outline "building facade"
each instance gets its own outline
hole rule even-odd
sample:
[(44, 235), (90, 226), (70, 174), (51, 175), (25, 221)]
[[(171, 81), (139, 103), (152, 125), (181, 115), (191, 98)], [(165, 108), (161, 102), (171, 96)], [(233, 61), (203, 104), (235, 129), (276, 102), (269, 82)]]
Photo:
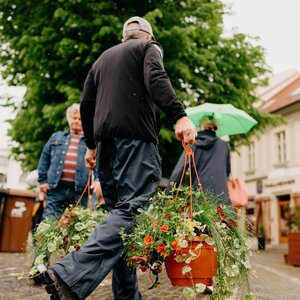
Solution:
[(9, 157), (10, 153), (10, 151), (6, 148), (0, 148), (0, 188), (5, 189), (7, 188), (12, 189), (27, 189), (28, 187), (28, 183), (27, 185), (26, 178), (27, 174), (23, 172), (19, 163)]
[(292, 70), (287, 72), (280, 74), (271, 79), (268, 87), (258, 91), (259, 97), (258, 107), (264, 111), (270, 113), (279, 114), (284, 117), (285, 122), (276, 127), (269, 127), (264, 133), (252, 138), (250, 145), (239, 147), (231, 156), (233, 177), (240, 177), (246, 180), (249, 194), (249, 204), (247, 210), (248, 217), (256, 229), (263, 226), (265, 233), (267, 243), (274, 244), (287, 243), (287, 235), (290, 230), (290, 221), (291, 213), (296, 205), (300, 205), (300, 74)]
[[(0, 106), (0, 188), (25, 189), (29, 186), (26, 184), (25, 179), (27, 174), (23, 173), (20, 163), (12, 159), (10, 155), (11, 154), (8, 145), (9, 141), (9, 137), (7, 135), (7, 131), (10, 127), (7, 121), (13, 119), (15, 115), (14, 111), (8, 107)], [(4, 80), (0, 76), (0, 95), (2, 99), (8, 98), (12, 98), (16, 105), (21, 103), (25, 92), (25, 87), (17, 87), (7, 86)]]

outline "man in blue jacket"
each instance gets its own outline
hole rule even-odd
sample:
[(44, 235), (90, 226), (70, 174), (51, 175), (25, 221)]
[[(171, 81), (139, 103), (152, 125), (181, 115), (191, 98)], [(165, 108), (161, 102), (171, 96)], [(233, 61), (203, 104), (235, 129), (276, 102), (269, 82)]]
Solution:
[(85, 81), (81, 104), (82, 122), (87, 144), (86, 162), (88, 166), (96, 166), (96, 146), (98, 151), (97, 156), (97, 166), (104, 196), (109, 213), (105, 222), (98, 224), (85, 246), (77, 252), (72, 252), (43, 273), (46, 289), (53, 299), (85, 299), (113, 269), (112, 286), (115, 300), (140, 300), (141, 296), (139, 292), (135, 270), (131, 270), (123, 259), (126, 248), (123, 244), (120, 233), (122, 228), (130, 229), (134, 224), (139, 208), (148, 208), (149, 200), (158, 187), (161, 176), (160, 157), (158, 151), (159, 109), (163, 110), (176, 126), (175, 132), (178, 140), (183, 140), (187, 143), (195, 143), (196, 130), (177, 98), (163, 66), (163, 52), (160, 44), (153, 40), (152, 28), (148, 21), (139, 17), (133, 17), (126, 21), (123, 28), (123, 42), (105, 51), (92, 66)]
[[(47, 218), (56, 219), (61, 216), (67, 206), (76, 203), (84, 189), (87, 183), (89, 170), (85, 164), (85, 155), (87, 149), (83, 133), (80, 114), (79, 110), (80, 108), (79, 104), (73, 104), (67, 109), (66, 114), (70, 130), (54, 132), (43, 148), (39, 161), (38, 168), (38, 180), (40, 192), (46, 194), (46, 206), (41, 219)], [(93, 186), (94, 192), (99, 198), (102, 194), (97, 172), (94, 172), (94, 179)], [(86, 205), (86, 196), (85, 203)]]

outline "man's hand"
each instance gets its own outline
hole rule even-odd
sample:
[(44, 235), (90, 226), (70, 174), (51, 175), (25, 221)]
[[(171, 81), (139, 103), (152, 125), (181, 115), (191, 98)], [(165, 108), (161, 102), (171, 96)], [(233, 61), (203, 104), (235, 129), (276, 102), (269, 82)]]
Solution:
[(185, 117), (181, 117), (176, 123), (175, 132), (177, 140), (182, 141), (183, 139), (185, 143), (188, 144), (195, 144), (196, 141), (195, 141), (197, 134), (197, 132), (196, 128), (189, 118)]
[(47, 194), (48, 190), (49, 190), (49, 186), (48, 183), (44, 183), (39, 185), (39, 189), (40, 193)]
[(85, 157), (85, 161), (86, 167), (90, 169), (90, 168), (94, 168), (96, 165), (96, 149), (88, 149), (88, 147), (86, 153)]

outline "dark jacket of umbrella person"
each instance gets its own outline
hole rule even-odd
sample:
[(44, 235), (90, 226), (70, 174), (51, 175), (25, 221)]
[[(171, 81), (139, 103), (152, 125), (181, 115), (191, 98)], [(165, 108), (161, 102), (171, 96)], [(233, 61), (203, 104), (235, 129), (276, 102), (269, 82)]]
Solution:
[[(195, 161), (198, 174), (205, 193), (210, 193), (217, 197), (220, 203), (229, 205), (230, 203), (228, 192), (227, 181), (231, 171), (230, 152), (228, 144), (216, 136), (216, 132), (218, 129), (218, 124), (213, 120), (206, 119), (201, 122), (202, 130), (198, 132), (196, 139), (196, 144), (191, 147), (194, 152)], [(178, 187), (184, 166), (184, 151), (178, 161), (169, 179), (169, 183), (174, 182)], [(195, 190), (198, 186), (197, 179), (193, 170), (192, 171), (192, 179)], [(168, 193), (172, 187), (168, 183), (167, 191)]]

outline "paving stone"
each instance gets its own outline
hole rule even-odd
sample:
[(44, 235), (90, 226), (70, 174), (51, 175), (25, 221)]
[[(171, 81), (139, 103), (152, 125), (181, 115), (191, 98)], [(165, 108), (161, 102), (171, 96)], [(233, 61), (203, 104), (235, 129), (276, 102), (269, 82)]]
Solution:
[[(251, 276), (250, 283), (250, 289), (256, 296), (258, 300), (294, 300), (299, 299), (300, 289), (300, 267), (292, 266), (285, 264), (283, 253), (287, 253), (287, 248), (284, 246), (268, 249), (260, 252), (254, 251), (253, 260), (254, 269), (257, 275)], [(8, 253), (0, 252), (0, 299), (7, 300), (48, 300), (49, 297), (45, 291), (43, 286), (33, 285), (28, 282), (26, 275), (30, 267), (31, 261), (31, 250), (24, 253)], [(152, 283), (148, 273), (144, 273), (138, 272), (140, 290), (144, 300), (183, 300), (182, 288), (178, 287), (172, 287), (165, 272), (161, 273), (160, 280), (161, 284), (159, 288), (148, 290)], [(111, 289), (111, 276), (110, 273), (107, 277), (91, 295), (86, 299), (93, 300), (113, 300), (113, 295)], [(196, 300), (209, 300), (209, 295), (200, 295)]]

